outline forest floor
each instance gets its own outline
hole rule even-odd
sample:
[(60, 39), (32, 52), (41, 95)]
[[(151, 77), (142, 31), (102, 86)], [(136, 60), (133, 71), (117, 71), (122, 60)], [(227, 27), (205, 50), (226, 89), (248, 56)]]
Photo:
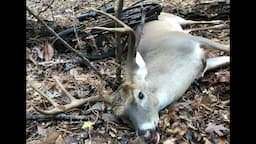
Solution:
[[(159, 113), (160, 117), (159, 130), (161, 139), (159, 143), (170, 144), (197, 144), (201, 143), (210, 144), (230, 144), (230, 67), (228, 66), (211, 71), (205, 73), (204, 77), (195, 81), (180, 99), (164, 109)], [(75, 62), (78, 58), (76, 54), (69, 51), (54, 48), (46, 42), (48, 38), (52, 36), (46, 29), (39, 24), (35, 20), (31, 15), (27, 15), (28, 20), (36, 22), (32, 24), (27, 23), (27, 32), (26, 63), (27, 81), (37, 87), (60, 104), (68, 103), (68, 99), (65, 97), (60, 88), (55, 82), (54, 77), (57, 77), (70, 94), (78, 98), (83, 98), (97, 95), (101, 82), (94, 72), (85, 67), (78, 66)], [(106, 104), (102, 102), (86, 103), (79, 107), (69, 110), (63, 115), (82, 116), (81, 120), (76, 120), (38, 119), (27, 119), (26, 126), (26, 143), (31, 144), (50, 144), (54, 143), (59, 144), (88, 144), (113, 144), (140, 143), (134, 130), (116, 118)], [(79, 1), (71, 0), (55, 0), (46, 11), (41, 11), (49, 6), (50, 0), (27, 0), (27, 6), (36, 14), (41, 13), (40, 17), (50, 23), (55, 31), (59, 32), (73, 26), (78, 23), (71, 17), (89, 7), (99, 7), (111, 3), (111, 0), (83, 0)], [(44, 109), (51, 109), (53, 107), (27, 84), (26, 89), (26, 110), (27, 116), (39, 115), (31, 105), (34, 104)], [(192, 32), (192, 34), (205, 37), (222, 44), (229, 45), (230, 36), (230, 32), (229, 28), (220, 28), (222, 29), (206, 30)], [(110, 57), (106, 59), (93, 61), (90, 63), (103, 75), (107, 75), (111, 82), (116, 79), (116, 71), (117, 65), (114, 58)], [(169, 8), (185, 5), (191, 5), (196, 2), (200, 4), (200, 0), (158, 0), (158, 2), (164, 5), (167, 12)], [(211, 57), (226, 55), (224, 52), (216, 51), (207, 51), (206, 56)], [(106, 83), (101, 91), (105, 94), (112, 94), (113, 88)], [(125, 0), (125, 7), (136, 1), (134, 0)], [(203, 27), (208, 26), (207, 24), (201, 24), (196, 27)], [(229, 26), (229, 19), (225, 19), (225, 23)], [(76, 49), (80, 48), (73, 44)], [(75, 12), (72, 8), (76, 8)]]

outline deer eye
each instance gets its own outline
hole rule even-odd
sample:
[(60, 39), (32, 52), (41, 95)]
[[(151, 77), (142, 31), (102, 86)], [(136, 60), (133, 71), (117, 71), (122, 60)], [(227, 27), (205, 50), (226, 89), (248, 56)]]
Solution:
[(140, 91), (138, 95), (139, 99), (143, 100), (142, 99), (144, 98), (144, 94), (141, 92)]

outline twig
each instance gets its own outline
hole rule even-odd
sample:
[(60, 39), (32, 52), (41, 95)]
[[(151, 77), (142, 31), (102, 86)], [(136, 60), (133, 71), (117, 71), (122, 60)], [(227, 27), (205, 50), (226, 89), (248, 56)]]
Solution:
[(88, 120), (88, 117), (83, 115), (82, 116), (74, 115), (61, 114), (55, 115), (48, 115), (36, 114), (32, 114), (27, 112), (26, 115), (26, 120), (51, 120), (49, 119), (56, 120), (66, 120), (71, 121), (69, 120), (77, 121), (84, 120)]
[(202, 107), (211, 112), (213, 111), (213, 110), (204, 104), (200, 104)]
[(110, 3), (115, 1), (113, 0), (111, 0), (107, 2), (104, 1), (103, 4), (96, 8), (99, 9), (100, 9), (104, 7)]
[(138, 1), (137, 1), (128, 6), (129, 7), (131, 7), (137, 5), (137, 4), (145, 1), (146, 0), (140, 0)]
[(41, 13), (45, 12), (48, 8), (51, 8), (49, 7), (53, 4), (54, 0), (52, 0), (48, 5), (47, 3), (47, 7), (39, 12), (38, 15), (38, 17)]
[(65, 60), (67, 61), (62, 60), (58, 60), (56, 61), (50, 61), (40, 62), (36, 63), (39, 65), (46, 66), (51, 66), (57, 64), (62, 64), (74, 62), (71, 60)]
[[(120, 83), (121, 82), (121, 56), (122, 52), (121, 45), (121, 35), (120, 33), (116, 33), (116, 49), (115, 53), (116, 57), (116, 63), (120, 64), (120, 66), (117, 67), (116, 72), (117, 83)], [(116, 16), (119, 20), (121, 17), (123, 6), (123, 2), (124, 4), (123, 0), (118, 0), (116, 15)], [(116, 24), (116, 27), (118, 27), (118, 24)]]
[[(76, 27), (75, 20), (74, 19), (72, 19), (73, 22), (72, 21), (73, 29), (74, 29), (75, 36), (78, 46), (80, 50), (82, 48), (81, 43), (79, 37), (78, 37), (78, 33), (77, 33), (77, 26)], [(75, 16), (75, 7), (74, 6), (72, 7), (72, 15)], [(77, 3), (77, 2), (76, 2)], [(77, 5), (77, 4), (76, 5)]]
[(103, 80), (104, 80), (104, 77), (99, 73), (95, 67), (91, 65), (89, 60), (83, 56), (83, 54), (73, 48), (64, 40), (50, 27), (43, 21), (37, 16), (26, 6), (26, 10), (32, 15), (41, 23), (55, 36), (68, 48), (75, 53), (84, 61), (86, 65), (94, 71), (97, 75), (97, 76)]
[(74, 135), (74, 133), (65, 129), (58, 127), (55, 128), (66, 133)]

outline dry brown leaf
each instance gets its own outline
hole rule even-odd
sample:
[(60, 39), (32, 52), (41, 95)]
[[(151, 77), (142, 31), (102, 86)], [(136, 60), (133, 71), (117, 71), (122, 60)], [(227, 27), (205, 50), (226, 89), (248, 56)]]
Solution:
[(216, 72), (215, 75), (216, 75), (219, 82), (229, 82), (230, 80), (230, 72), (228, 71), (223, 71), (221, 72)]
[(40, 140), (33, 140), (31, 141), (26, 141), (26, 144), (38, 144), (39, 143), (40, 144)]
[(203, 139), (205, 143), (203, 144), (212, 144), (212, 142), (210, 142), (205, 136)]
[(37, 47), (33, 47), (33, 49), (35, 49), (39, 58), (42, 59), (43, 59), (43, 51), (39, 50), (42, 48), (35, 46)]
[(220, 76), (218, 79), (219, 82), (229, 82), (230, 81), (230, 77), (224, 76)]
[(44, 49), (44, 54), (43, 52), (45, 61), (47, 61), (51, 60), (54, 54), (54, 50), (52, 46), (50, 46), (52, 45), (48, 43), (48, 42), (46, 42), (43, 51)]
[(52, 129), (50, 129), (45, 140), (44, 141), (43, 140), (41, 144), (55, 144), (55, 142), (59, 135), (53, 127)]
[(166, 129), (166, 133), (176, 135), (174, 134), (178, 134), (181, 130), (181, 128), (179, 127), (175, 127), (177, 128), (171, 128), (173, 129), (168, 128)]
[(75, 80), (80, 81), (84, 81), (90, 83), (92, 83), (90, 82), (94, 80), (92, 79), (90, 74), (83, 74), (82, 71), (83, 69), (79, 67), (80, 68), (74, 68), (70, 70), (70, 75), (74, 77)]
[(94, 104), (91, 108), (86, 110), (87, 112), (89, 111), (96, 110), (101, 111), (105, 108), (104, 107), (102, 102), (98, 102)]
[(220, 115), (222, 116), (225, 121), (230, 122), (229, 114), (221, 113)]
[(105, 113), (103, 114), (102, 115), (102, 119), (107, 122), (119, 123), (117, 122), (119, 122), (116, 116), (110, 113)]
[(188, 128), (187, 127), (185, 128), (180, 130), (178, 134), (181, 136), (182, 136), (186, 133)]
[(133, 140), (129, 143), (132, 144), (146, 144), (146, 143), (143, 137), (138, 137), (140, 136), (136, 137), (137, 138)]
[(219, 136), (223, 136), (223, 133), (220, 131), (223, 130), (224, 131), (228, 129), (224, 127), (223, 124), (218, 125), (211, 123), (210, 122), (205, 130), (207, 133), (211, 133), (214, 132), (218, 134)]
[(64, 142), (60, 144), (78, 144), (77, 140), (73, 137), (70, 136), (66, 136), (63, 141)]
[(201, 104), (207, 105), (211, 103), (212, 102), (210, 97), (206, 95), (204, 96), (202, 96)]
[(177, 140), (175, 138), (169, 137), (168, 139), (163, 142), (163, 144), (176, 144), (175, 141)]
[(37, 133), (40, 135), (45, 136), (47, 132), (47, 130), (46, 126), (42, 125), (44, 126), (38, 125), (37, 128)]
[(115, 132), (110, 131), (109, 133), (111, 137), (115, 138), (117, 136), (113, 133)]
[(110, 128), (116, 135), (117, 131), (114, 127), (110, 127)]
[(64, 143), (63, 139), (61, 135), (59, 135), (55, 142), (55, 144), (63, 144)]
[(82, 71), (84, 69), (80, 67), (76, 67), (78, 68), (74, 68), (70, 69), (70, 74), (71, 76), (75, 76), (79, 74), (79, 71)]
[(94, 126), (95, 122), (87, 121), (85, 121), (82, 127), (83, 129), (87, 129), (88, 128), (90, 130), (94, 129), (93, 128), (93, 124)]
[(220, 138), (218, 144), (226, 144), (225, 140), (221, 138), (221, 140)]

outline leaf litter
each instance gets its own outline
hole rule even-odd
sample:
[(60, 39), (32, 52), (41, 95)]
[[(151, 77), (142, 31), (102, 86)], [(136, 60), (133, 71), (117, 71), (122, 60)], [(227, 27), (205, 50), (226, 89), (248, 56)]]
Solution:
[[(204, 77), (194, 82), (181, 99), (175, 103), (160, 112), (160, 120), (159, 129), (161, 138), (160, 143), (169, 144), (182, 143), (220, 143), (229, 143), (229, 136), (230, 114), (229, 109), (230, 105), (229, 100), (230, 96), (229, 92), (230, 78), (230, 68), (226, 67), (215, 71), (207, 72)], [(91, 104), (87, 104), (67, 113), (72, 114), (84, 114), (88, 115), (89, 121), (71, 121), (65, 122), (61, 121), (57, 121), (45, 126), (41, 126), (36, 122), (27, 121), (27, 127), (34, 127), (27, 130), (27, 143), (40, 143), (44, 144), (55, 143), (79, 143), (83, 142), (88, 143), (145, 143), (142, 139), (134, 134), (134, 130), (127, 125), (123, 123), (110, 112), (107, 107), (96, 102)], [(61, 53), (57, 51), (48, 43), (44, 43), (46, 39), (39, 39), (38, 45), (34, 45), (26, 48), (26, 60), (27, 80), (32, 81), (39, 87), (45, 91), (49, 91), (55, 99), (62, 103), (66, 100), (61, 93), (61, 91), (52, 78), (51, 74), (56, 74), (59, 78), (61, 82), (68, 91), (77, 98), (84, 97), (88, 97), (93, 95), (99, 82), (94, 73), (88, 71), (88, 69), (77, 66), (65, 72), (66, 64), (75, 64), (70, 60), (77, 59), (77, 56), (72, 53)], [(109, 59), (91, 62), (102, 74), (107, 75), (114, 80), (116, 67), (114, 57)], [(31, 106), (29, 103), (35, 103), (45, 107), (48, 105), (43, 105), (43, 99), (27, 85), (27, 93), (26, 101), (29, 105), (26, 108), (31, 112), (35, 112)], [(208, 31), (204, 31), (203, 35), (216, 40), (227, 44), (229, 40), (228, 33), (230, 32), (226, 30), (217, 30), (212, 34)], [(56, 10), (55, 15), (62, 15), (70, 13), (64, 7), (70, 7), (73, 3), (65, 3), (57, 1), (52, 4), (52, 10)], [(193, 0), (175, 1), (164, 0), (159, 2), (174, 6), (176, 5), (193, 3)], [(72, 23), (69, 24), (67, 18), (63, 17), (62, 19), (56, 18), (56, 23), (69, 27)], [(67, 61), (67, 63), (57, 63), (53, 65), (39, 65), (37, 64), (46, 61), (50, 62), (59, 60)], [(224, 53), (214, 51), (208, 51), (208, 57), (214, 57), (220, 55)], [(103, 89), (104, 93), (110, 93), (113, 91), (110, 86), (106, 85)], [(37, 3), (29, 1), (35, 5), (36, 11), (40, 11), (41, 1)], [(50, 11), (47, 11), (41, 14), (43, 18), (51, 20), (51, 14), (43, 14)], [(90, 2), (84, 2), (81, 6), (89, 6)], [(98, 120), (94, 123), (97, 117), (94, 111), (98, 111)], [(82, 128), (83, 127), (92, 130), (90, 132)], [(129, 3), (136, 2), (131, 0), (125, 2)], [(94, 112), (84, 112), (90, 109)], [(202, 35), (199, 31), (194, 34)], [(109, 2), (107, 0), (99, 2)], [(50, 129), (56, 128), (55, 131)]]

